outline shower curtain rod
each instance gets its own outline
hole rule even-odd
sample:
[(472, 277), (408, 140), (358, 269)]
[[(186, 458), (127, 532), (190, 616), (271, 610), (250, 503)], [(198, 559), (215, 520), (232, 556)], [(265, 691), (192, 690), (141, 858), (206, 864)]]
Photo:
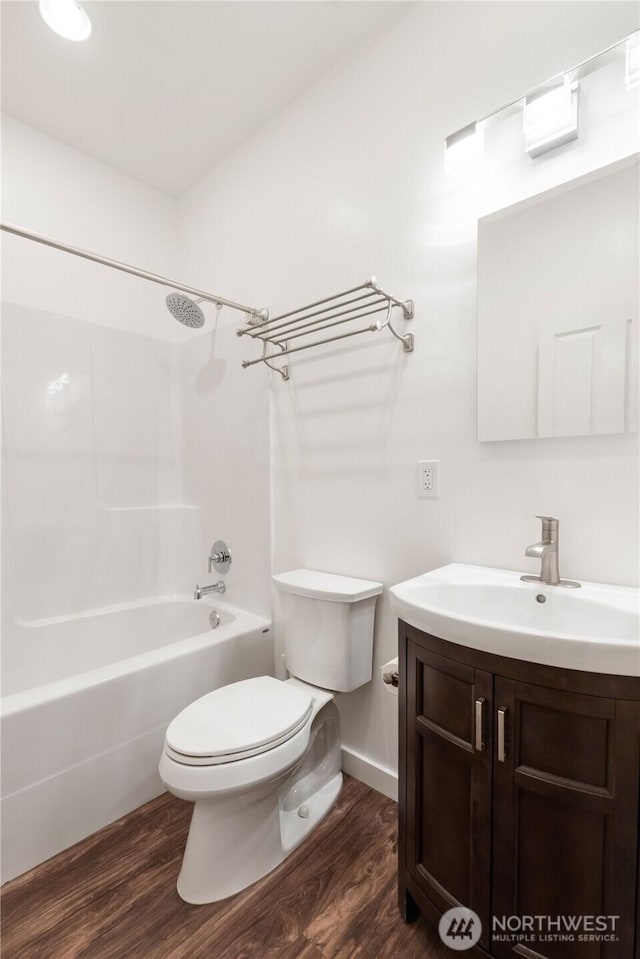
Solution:
[(268, 310), (250, 307), (227, 299), (183, 284), (163, 276), (139, 269), (130, 265), (75, 247), (63, 243), (48, 236), (7, 223), (0, 223), (0, 230), (109, 267), (185, 293), (197, 298), (201, 298), (244, 313), (254, 317), (256, 321), (262, 322), (268, 319)]

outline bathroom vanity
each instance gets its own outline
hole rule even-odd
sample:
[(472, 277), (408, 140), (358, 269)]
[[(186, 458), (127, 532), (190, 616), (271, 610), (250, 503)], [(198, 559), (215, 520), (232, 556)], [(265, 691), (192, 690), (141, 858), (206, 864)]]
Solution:
[[(637, 617), (633, 590), (621, 590), (623, 617), (608, 630), (615, 636), (608, 653), (611, 664), (623, 663), (627, 676), (516, 658), (536, 634), (543, 660), (565, 655), (557, 643), (571, 643), (561, 599), (556, 611), (543, 609), (558, 598), (549, 588), (520, 584), (507, 572), (450, 566), (446, 589), (430, 593), (420, 584), (426, 611), (424, 619), (405, 583), (392, 589), (392, 605), (414, 622), (399, 621), (400, 724), (399, 849), (399, 908), (408, 922), (420, 911), (437, 924), (444, 912), (460, 904), (476, 911), (482, 922), (481, 939), (467, 954), (508, 959), (640, 959), (638, 877), (638, 826), (640, 763), (640, 678), (632, 673), (635, 660), (640, 674), (640, 648), (632, 633)], [(510, 640), (514, 656), (494, 651), (508, 639), (506, 625), (491, 638), (496, 621), (467, 609), (447, 626), (446, 603), (465, 607), (465, 586), (475, 586), (492, 596), (492, 588), (499, 584), (513, 619)], [(575, 597), (577, 617), (586, 603), (592, 617), (605, 616), (586, 588), (584, 598)], [(579, 917), (580, 926), (571, 939), (557, 940), (565, 932), (564, 918)], [(491, 573), (512, 577), (511, 581), (487, 580)], [(487, 628), (483, 639), (473, 625)], [(582, 917), (618, 917), (599, 921)], [(564, 619), (565, 635), (557, 626)], [(431, 629), (417, 628), (428, 621)]]

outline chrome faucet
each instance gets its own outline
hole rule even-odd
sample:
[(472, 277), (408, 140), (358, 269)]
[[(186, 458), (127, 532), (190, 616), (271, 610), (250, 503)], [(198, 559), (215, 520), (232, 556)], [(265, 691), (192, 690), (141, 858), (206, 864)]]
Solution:
[(208, 560), (208, 569), (210, 574), (214, 567), (218, 573), (226, 574), (231, 566), (232, 559), (229, 547), (223, 540), (217, 540), (213, 545)]
[(203, 596), (213, 592), (224, 593), (226, 589), (225, 583), (221, 580), (212, 585), (201, 587), (198, 584), (195, 588), (193, 596), (194, 596), (194, 600), (200, 600)]
[(541, 571), (540, 576), (530, 575), (524, 575), (520, 577), (522, 581), (541, 583), (548, 586), (559, 586), (567, 588), (579, 588), (581, 584), (575, 581), (563, 580), (559, 577), (558, 558), (559, 523), (557, 518), (546, 516), (536, 516), (542, 523), (542, 532), (541, 541), (526, 548), (525, 556), (541, 559)]
[[(230, 550), (227, 544), (223, 540), (218, 540), (214, 542), (208, 557), (208, 568), (210, 575), (214, 567), (217, 573), (226, 574), (230, 568), (232, 560)], [(203, 596), (213, 592), (224, 593), (226, 589), (225, 583), (221, 580), (212, 585), (203, 587), (196, 585), (193, 596), (195, 600), (200, 600)]]

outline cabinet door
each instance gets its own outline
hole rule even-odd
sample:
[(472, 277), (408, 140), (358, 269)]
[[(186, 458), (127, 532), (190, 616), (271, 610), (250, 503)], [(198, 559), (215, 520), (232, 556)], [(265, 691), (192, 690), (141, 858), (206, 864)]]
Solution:
[(638, 787), (638, 734), (632, 735), (624, 710), (637, 716), (636, 705), (535, 686), (495, 677), (494, 690), (495, 711), (493, 917), (552, 917), (615, 916), (617, 942), (581, 941), (554, 940), (548, 936), (568, 934), (560, 924), (543, 931), (529, 930), (522, 944), (501, 942), (495, 934), (491, 953), (498, 957), (524, 956), (533, 959), (627, 959), (634, 954), (634, 895), (636, 870)]
[(415, 882), (441, 913), (457, 904), (475, 909), (483, 923), (483, 944), (488, 944), (490, 881), (491, 766), (491, 675), (437, 655), (410, 641), (407, 646), (407, 798), (406, 865)]

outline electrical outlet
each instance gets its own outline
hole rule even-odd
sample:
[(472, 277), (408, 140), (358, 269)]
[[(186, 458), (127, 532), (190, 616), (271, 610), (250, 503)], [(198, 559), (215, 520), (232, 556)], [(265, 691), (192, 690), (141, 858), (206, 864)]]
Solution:
[(421, 498), (439, 498), (439, 461), (432, 461), (422, 460), (417, 462), (417, 495)]

